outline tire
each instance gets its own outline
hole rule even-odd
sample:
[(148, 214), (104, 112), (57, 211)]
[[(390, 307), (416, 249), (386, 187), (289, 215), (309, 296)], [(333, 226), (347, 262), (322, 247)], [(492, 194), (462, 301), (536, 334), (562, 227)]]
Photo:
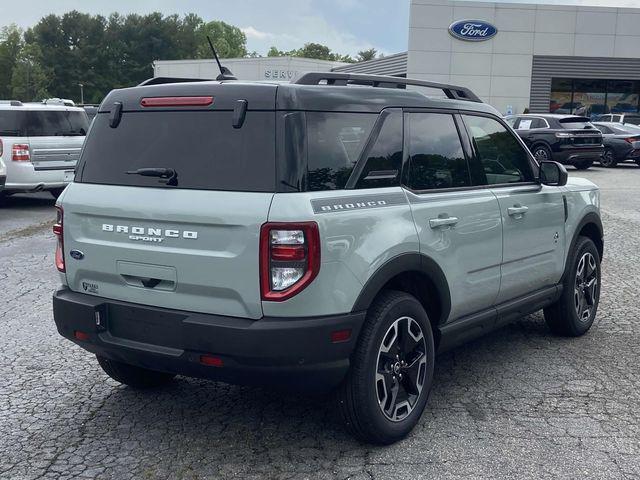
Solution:
[(536, 145), (532, 150), (533, 155), (539, 163), (543, 161), (549, 161), (553, 160), (551, 150), (547, 146), (543, 145)]
[(65, 188), (57, 188), (49, 190), (49, 193), (57, 200), (60, 195), (61, 195)]
[(129, 386), (136, 389), (147, 389), (160, 387), (170, 382), (176, 375), (167, 373), (145, 369), (121, 362), (104, 358), (106, 357), (96, 356), (99, 364), (107, 375), (118, 382)]
[(573, 166), (578, 170), (586, 170), (590, 168), (593, 164), (593, 160), (587, 160), (583, 161), (577, 162)]
[[(430, 322), (422, 305), (412, 295), (397, 291), (384, 291), (376, 299), (369, 310), (352, 357), (351, 367), (346, 378), (336, 393), (337, 409), (350, 433), (363, 442), (386, 445), (404, 438), (417, 424), (426, 405), (432, 384), (434, 361), (434, 343)], [(391, 392), (386, 386), (391, 385)]]
[[(568, 266), (563, 283), (563, 293), (556, 303), (544, 309), (544, 314), (546, 322), (553, 333), (564, 336), (581, 336), (589, 330), (596, 316), (599, 302), (601, 279), (600, 257), (595, 244), (590, 238), (580, 236), (568, 261)], [(594, 265), (595, 271), (590, 273)], [(594, 279), (595, 283), (589, 285)]]
[(615, 168), (617, 165), (617, 161), (615, 156), (615, 152), (610, 148), (606, 148), (600, 160), (600, 165), (606, 168)]

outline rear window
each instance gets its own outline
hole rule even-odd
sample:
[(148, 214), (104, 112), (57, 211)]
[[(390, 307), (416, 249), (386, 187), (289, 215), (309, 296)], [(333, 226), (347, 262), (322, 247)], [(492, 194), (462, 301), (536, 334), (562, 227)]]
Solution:
[(44, 110), (40, 111), (36, 110), (0, 110), (0, 135), (5, 136), (27, 136), (31, 137), (46, 136), (82, 136), (86, 135), (88, 128), (88, 122), (86, 114), (80, 111), (50, 110)]
[(565, 129), (577, 130), (582, 129), (595, 129), (595, 127), (590, 123), (590, 119), (585, 117), (566, 117), (568, 118), (563, 118), (559, 120), (560, 125)]
[(124, 112), (117, 128), (109, 127), (109, 113), (100, 113), (94, 118), (91, 134), (87, 137), (80, 162), (77, 181), (85, 183), (149, 187), (167, 187), (165, 179), (126, 173), (144, 168), (170, 168), (177, 173), (177, 188), (191, 189), (275, 192), (275, 112), (248, 112), (242, 128), (232, 128), (232, 111), (167, 111), (161, 112)]

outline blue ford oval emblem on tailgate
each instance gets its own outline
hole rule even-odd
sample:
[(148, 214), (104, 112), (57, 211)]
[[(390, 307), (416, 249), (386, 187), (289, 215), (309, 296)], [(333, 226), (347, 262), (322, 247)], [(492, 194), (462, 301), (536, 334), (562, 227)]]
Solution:
[(459, 39), (469, 41), (482, 41), (487, 40), (493, 37), (497, 34), (497, 28), (490, 23), (479, 20), (461, 20), (453, 23), (449, 26), (449, 31), (451, 35)]
[(84, 256), (83, 252), (73, 249), (75, 250), (71, 250), (69, 253), (71, 257), (77, 260), (80, 260), (84, 258)]

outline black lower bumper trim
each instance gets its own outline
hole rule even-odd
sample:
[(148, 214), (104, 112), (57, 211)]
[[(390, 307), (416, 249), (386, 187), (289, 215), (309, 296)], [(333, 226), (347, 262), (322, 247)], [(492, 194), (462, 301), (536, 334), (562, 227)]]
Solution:
[[(311, 391), (327, 390), (338, 385), (349, 368), (349, 357), (355, 345), (365, 312), (323, 317), (297, 318), (264, 318), (255, 320), (172, 310), (118, 301), (79, 293), (64, 288), (54, 293), (53, 301), (54, 319), (59, 333), (92, 353), (149, 369), (240, 384), (282, 386)], [(331, 343), (331, 331), (351, 329), (351, 337), (347, 342)], [(224, 362), (222, 367), (207, 366), (199, 363), (202, 354), (216, 355)], [(88, 339), (80, 342), (75, 336), (76, 331), (87, 333)]]

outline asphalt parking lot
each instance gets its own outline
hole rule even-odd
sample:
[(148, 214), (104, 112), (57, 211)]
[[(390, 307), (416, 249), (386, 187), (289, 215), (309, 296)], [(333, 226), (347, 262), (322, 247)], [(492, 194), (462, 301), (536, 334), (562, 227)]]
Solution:
[(53, 265), (53, 199), (46, 194), (15, 196), (0, 206), (0, 428), (0, 479), (116, 478), (121, 479), (289, 478), (354, 479), (471, 478), (640, 478), (640, 305), (637, 298), (640, 279), (640, 168), (630, 165), (611, 170), (599, 168), (569, 174), (587, 177), (602, 187), (603, 220), (606, 232), (602, 295), (598, 317), (590, 333), (579, 339), (556, 338), (549, 333), (540, 314), (532, 315), (493, 334), (438, 357), (432, 396), (420, 424), (407, 440), (386, 448), (363, 446), (344, 433), (327, 403), (320, 399), (183, 378), (164, 389), (148, 393), (135, 392), (106, 378), (91, 355), (58, 336), (52, 319), (51, 294), (59, 280)]

